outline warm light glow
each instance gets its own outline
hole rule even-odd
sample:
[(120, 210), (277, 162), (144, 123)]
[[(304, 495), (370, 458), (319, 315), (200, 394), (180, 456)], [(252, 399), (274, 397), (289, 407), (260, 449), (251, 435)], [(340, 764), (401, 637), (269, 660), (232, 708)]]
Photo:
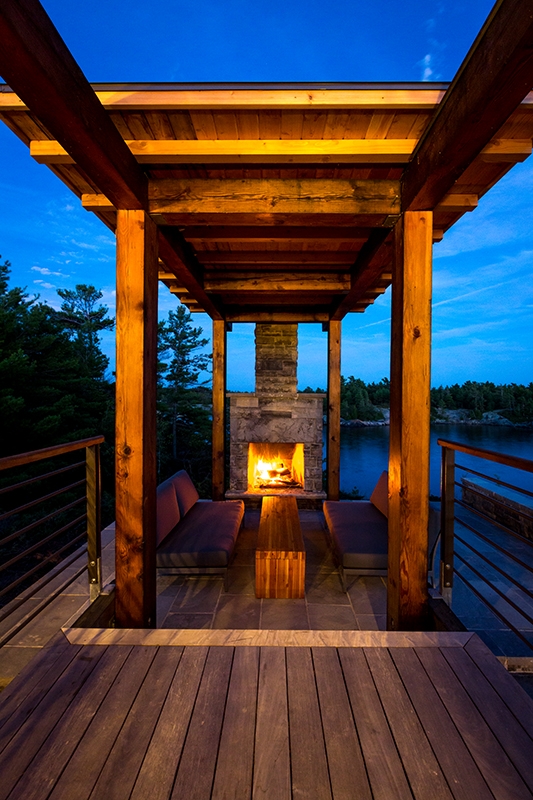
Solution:
[(248, 478), (249, 490), (258, 489), (288, 489), (303, 488), (304, 482), (304, 449), (301, 443), (292, 444), (280, 443), (250, 443), (248, 459)]

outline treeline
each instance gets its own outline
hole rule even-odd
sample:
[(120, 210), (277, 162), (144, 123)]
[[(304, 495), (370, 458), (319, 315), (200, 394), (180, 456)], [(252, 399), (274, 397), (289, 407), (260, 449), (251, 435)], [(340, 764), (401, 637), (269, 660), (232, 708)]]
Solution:
[[(480, 419), (485, 412), (497, 412), (514, 422), (527, 422), (533, 420), (533, 382), (528, 385), (516, 384), (506, 384), (498, 385), (491, 382), (480, 382), (468, 381), (461, 385), (442, 386), (431, 389), (431, 414), (436, 419), (439, 409), (449, 410), (464, 409), (470, 411), (473, 418)], [(359, 419), (364, 421), (371, 420), (378, 420), (383, 418), (381, 410), (390, 406), (390, 380), (384, 377), (381, 381), (366, 384), (362, 379), (341, 376), (341, 417), (348, 420)], [(310, 392), (324, 392), (319, 387), (315, 390), (308, 387), (303, 391)]]

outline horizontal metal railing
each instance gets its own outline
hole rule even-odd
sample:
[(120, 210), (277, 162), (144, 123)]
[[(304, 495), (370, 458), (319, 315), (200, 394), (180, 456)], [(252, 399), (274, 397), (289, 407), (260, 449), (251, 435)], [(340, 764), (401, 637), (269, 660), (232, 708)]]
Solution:
[[(500, 489), (509, 489), (525, 497), (533, 497), (532, 491), (456, 462), (454, 453), (458, 452), (533, 474), (533, 461), (455, 442), (439, 439), (438, 443), (442, 448), (442, 465), (440, 589), (443, 597), (451, 605), (454, 578), (458, 576), (471, 592), (529, 648), (533, 651), (533, 641), (529, 640), (510, 617), (513, 611), (533, 627), (533, 604), (529, 612), (524, 603), (533, 599), (533, 542), (517, 530), (519, 526), (533, 521), (533, 515), (527, 507), (513, 505), (495, 490), (483, 491), (483, 487), (468, 480), (457, 481), (456, 470), (478, 477)], [(495, 510), (492, 514), (468, 502), (468, 497), (477, 499), (502, 512), (498, 520)], [(482, 587), (502, 602), (499, 607), (488, 598)], [(456, 489), (463, 491), (463, 497), (457, 497)], [(483, 544), (490, 546), (482, 552)], [(490, 578), (491, 572), (499, 578)], [(518, 569), (522, 575), (516, 577)]]
[[(0, 552), (9, 545), (9, 553), (0, 560), (0, 576), (11, 573), (0, 590), (0, 599), (13, 593), (15, 589), (49, 565), (58, 562), (59, 558), (74, 546), (87, 540), (88, 571), (91, 599), (95, 599), (101, 591), (101, 509), (100, 445), (105, 441), (102, 435), (21, 454), (0, 458), (0, 478), (4, 478), (8, 470), (17, 470), (13, 483), (0, 486)], [(20, 474), (20, 469), (38, 463), (67, 456), (78, 451), (85, 451), (85, 459), (27, 476)], [(19, 605), (33, 595), (31, 585), (20, 600)], [(0, 620), (15, 609), (12, 601), (4, 613), (0, 612)], [(79, 547), (73, 558), (66, 557), (65, 566), (79, 557)], [(47, 582), (46, 575), (37, 582), (40, 590)], [(66, 484), (57, 486), (62, 475), (67, 478)], [(82, 478), (77, 474), (83, 469)], [(48, 549), (53, 542), (55, 549)]]

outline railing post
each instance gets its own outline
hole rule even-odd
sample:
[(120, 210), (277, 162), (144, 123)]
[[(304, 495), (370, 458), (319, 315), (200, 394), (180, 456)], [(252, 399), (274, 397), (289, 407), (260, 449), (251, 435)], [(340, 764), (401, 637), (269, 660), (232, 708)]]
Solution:
[(440, 592), (447, 604), (451, 606), (454, 570), (454, 505), (455, 483), (455, 451), (442, 445), (441, 492), (441, 548), (440, 571)]
[(90, 600), (93, 601), (100, 595), (102, 586), (101, 571), (101, 481), (100, 458), (100, 445), (86, 446), (86, 485), (87, 507), (87, 528), (88, 542), (87, 546), (88, 558), (88, 573), (90, 592)]

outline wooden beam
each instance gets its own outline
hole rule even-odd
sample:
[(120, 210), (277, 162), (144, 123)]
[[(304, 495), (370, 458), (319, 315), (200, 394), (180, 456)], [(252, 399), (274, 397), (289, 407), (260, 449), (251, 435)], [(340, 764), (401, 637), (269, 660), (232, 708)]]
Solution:
[(250, 292), (254, 291), (277, 292), (305, 292), (314, 291), (337, 292), (347, 292), (350, 287), (350, 278), (348, 273), (324, 273), (320, 274), (312, 273), (273, 273), (247, 272), (236, 277), (228, 278), (225, 273), (204, 279), (204, 289), (208, 292)]
[(199, 240), (215, 240), (219, 242), (229, 242), (245, 240), (249, 243), (255, 242), (259, 243), (293, 241), (303, 241), (325, 239), (345, 241), (366, 241), (372, 228), (360, 228), (347, 226), (343, 227), (330, 227), (326, 226), (314, 227), (311, 232), (309, 227), (300, 227), (291, 225), (275, 226), (225, 226), (189, 226), (183, 230), (184, 235), (188, 241)]
[(450, 193), (444, 197), (435, 208), (435, 212), (460, 212), (462, 213), (474, 210), (478, 204), (478, 195), (471, 193), (466, 194), (456, 193)]
[(327, 398), (327, 496), (329, 500), (338, 500), (340, 488), (340, 414), (341, 392), (341, 321), (330, 321), (328, 332), (328, 375)]
[(213, 383), (212, 387), (213, 405), (212, 466), (212, 494), (213, 500), (224, 500), (225, 496), (225, 406), (226, 384), (226, 326), (224, 321), (216, 319), (213, 322)]
[(358, 300), (362, 299), (380, 278), (386, 266), (390, 263), (391, 257), (390, 247), (384, 244), (391, 235), (389, 229), (375, 229), (361, 250), (353, 266), (350, 290), (346, 296), (339, 299), (332, 309), (331, 319), (340, 320), (350, 311), (354, 308)]
[[(234, 163), (267, 164), (344, 163), (353, 164), (379, 163), (392, 164), (407, 163), (417, 143), (416, 139), (351, 139), (273, 140), (262, 139), (252, 140), (222, 140), (125, 140), (127, 145), (139, 164), (230, 164)], [(39, 164), (74, 164), (74, 160), (56, 140), (35, 140), (30, 143), (30, 153)]]
[(531, 11), (531, 0), (498, 0), (422, 136), (412, 160), (404, 172), (402, 184), (402, 206), (404, 210), (421, 210), (434, 209), (466, 169), (496, 135), (498, 131), (524, 99), (533, 85), (533, 15)]
[(294, 309), (290, 311), (279, 309), (265, 311), (264, 308), (258, 309), (242, 309), (228, 308), (225, 315), (228, 322), (267, 323), (304, 323), (327, 322), (329, 319), (329, 311), (310, 311), (306, 309)]
[(391, 399), (389, 467), (388, 626), (389, 630), (425, 630), (427, 610), (427, 563), (429, 494), (430, 394), (432, 212), (406, 212), (395, 231), (395, 253), (393, 272), (391, 357)]
[[(244, 87), (240, 84), (223, 88), (212, 88), (164, 89), (145, 84), (97, 90), (96, 94), (106, 109), (115, 111), (230, 110), (266, 110), (270, 109), (299, 110), (372, 110), (377, 107), (386, 110), (431, 110), (444, 97), (444, 88), (434, 86), (394, 89), (360, 85), (349, 88), (332, 87), (328, 89), (312, 84), (274, 88), (267, 86)], [(0, 110), (25, 110), (24, 102), (13, 93), (0, 94)]]
[(161, 179), (149, 181), (150, 212), (163, 214), (212, 213), (325, 214), (399, 214), (399, 182), (392, 180), (295, 179)]
[(118, 211), (117, 238), (116, 348), (116, 617), (118, 627), (156, 627), (156, 569), (155, 564), (156, 532), (156, 375), (157, 353), (157, 228), (143, 211)]
[(201, 281), (201, 267), (198, 263), (191, 247), (183, 238), (179, 231), (164, 227), (159, 227), (159, 251), (167, 269), (172, 272), (179, 283), (184, 286), (192, 296), (212, 319), (222, 319), (222, 312), (204, 290)]
[(117, 208), (138, 209), (147, 208), (147, 186), (144, 174), (54, 26), (41, 4), (36, 0), (6, 0), (0, 6), (0, 73), (4, 79), (72, 157), (98, 189), (108, 197)]
[(196, 251), (196, 256), (201, 263), (206, 265), (213, 264), (219, 265), (224, 264), (275, 264), (279, 265), (302, 264), (345, 265), (353, 263), (355, 254), (351, 251), (311, 251), (280, 250), (272, 251)]
[(493, 141), (482, 150), (480, 156), (481, 160), (488, 163), (515, 163), (524, 161), (532, 154), (532, 139), (498, 139)]

